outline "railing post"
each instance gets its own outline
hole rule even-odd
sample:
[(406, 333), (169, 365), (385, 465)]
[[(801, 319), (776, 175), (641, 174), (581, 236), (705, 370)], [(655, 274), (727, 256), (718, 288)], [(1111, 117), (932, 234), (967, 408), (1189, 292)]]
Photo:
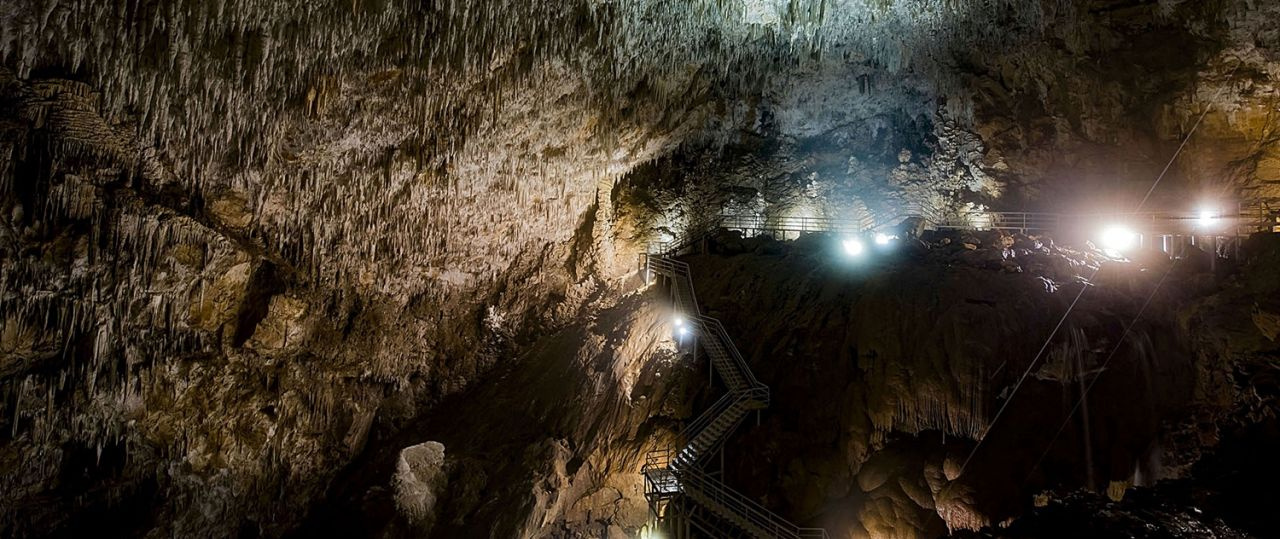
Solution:
[[(729, 435), (728, 426), (737, 426), (744, 417), (746, 403), (767, 404), (768, 389), (756, 380), (722, 325), (713, 318), (701, 316), (687, 264), (660, 257), (656, 262), (646, 257), (646, 265), (668, 279), (672, 296), (691, 324), (697, 324), (692, 340), (695, 362), (701, 333), (710, 332), (708, 344), (708, 383), (712, 383), (716, 370), (715, 357), (720, 357), (723, 362), (721, 375), (731, 387), (729, 393), (683, 430), (682, 437), (689, 440), (681, 449), (668, 448), (659, 455), (646, 454), (646, 468), (661, 466), (665, 472), (659, 484), (646, 473), (646, 489), (652, 488), (656, 494), (647, 501), (659, 521), (668, 523), (667, 529), (678, 537), (692, 537), (692, 504), (716, 504), (706, 508), (718, 512), (726, 510), (736, 514), (730, 521), (750, 532), (760, 530), (788, 537), (797, 536), (799, 528), (750, 499), (726, 487), (722, 482), (703, 475), (698, 469), (700, 460), (712, 456), (693, 448), (692, 439), (705, 438), (706, 449), (718, 451), (720, 455), (721, 476), (725, 475), (725, 436)], [(718, 425), (721, 434), (701, 436), (711, 425)], [(757, 427), (761, 421), (761, 411), (756, 407)]]
[(709, 356), (708, 358), (708, 388), (711, 388), (713, 384), (714, 374), (714, 367), (713, 362)]

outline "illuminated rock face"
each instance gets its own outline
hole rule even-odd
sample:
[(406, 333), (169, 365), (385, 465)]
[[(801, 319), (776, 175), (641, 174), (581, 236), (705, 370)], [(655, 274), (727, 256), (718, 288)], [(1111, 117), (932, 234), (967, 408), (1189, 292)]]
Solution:
[[(438, 438), (432, 432), (401, 440), (405, 427), (524, 355), (550, 332), (578, 328), (617, 305), (644, 245), (720, 210), (776, 216), (878, 214), (914, 204), (941, 212), (1055, 195), (1080, 182), (1079, 168), (1096, 178), (1131, 177), (1144, 187), (1203, 108), (1213, 106), (1175, 173), (1188, 184), (1214, 177), (1266, 195), (1273, 186), (1277, 148), (1270, 119), (1276, 61), (1275, 7), (1263, 2), (1164, 2), (1136, 7), (1012, 1), (972, 5), (935, 0), (803, 2), (292, 2), (125, 2), (17, 0), (0, 11), (0, 458), (0, 498), (0, 532), (101, 529), (180, 536), (282, 535), (299, 527), (350, 462)], [(598, 359), (587, 382), (555, 389), (613, 398), (572, 399), (552, 413), (572, 435), (493, 440), (509, 448), (536, 442), (520, 474), (482, 482), (473, 451), (450, 442), (452, 500), (438, 512), (437, 535), (502, 515), (501, 529), (534, 535), (563, 524), (588, 535), (637, 525), (634, 472), (641, 449), (671, 426), (647, 417), (680, 418), (671, 370), (638, 374), (658, 345), (629, 337), (632, 348), (613, 356), (604, 337), (573, 352)], [(502, 514), (476, 500), (486, 488), (538, 500)], [(939, 467), (901, 489), (913, 499), (947, 469)], [(378, 469), (360, 488), (387, 489), (392, 469)], [(1257, 327), (1275, 327), (1268, 310), (1259, 308)], [(643, 406), (628, 384), (646, 379)], [(332, 503), (363, 499), (364, 490)]]
[(435, 506), (447, 485), (444, 470), (444, 447), (437, 442), (427, 442), (406, 448), (400, 452), (393, 483), (396, 491), (396, 507), (409, 522), (428, 532), (435, 519)]

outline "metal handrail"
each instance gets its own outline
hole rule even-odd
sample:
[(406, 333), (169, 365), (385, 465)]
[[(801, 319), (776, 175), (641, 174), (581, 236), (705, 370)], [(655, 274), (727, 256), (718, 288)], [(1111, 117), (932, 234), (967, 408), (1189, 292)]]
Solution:
[[(650, 256), (646, 256), (646, 263), (650, 269), (669, 274), (673, 279), (680, 276), (686, 283), (687, 297), (689, 304), (679, 306), (687, 313), (700, 313), (699, 307), (690, 275), (690, 269), (687, 263), (663, 257)], [(677, 286), (676, 294), (678, 303), (682, 293)]]
[[(934, 226), (941, 229), (1044, 231), (1063, 229), (1113, 221), (1123, 222), (1127, 225), (1146, 229), (1150, 231), (1184, 232), (1185, 228), (1177, 225), (1194, 225), (1202, 217), (1192, 212), (1155, 211), (1141, 212), (1098, 212), (1076, 213), (996, 211), (972, 210), (960, 213), (953, 218), (934, 222)], [(1242, 205), (1240, 210), (1235, 213), (1219, 213), (1214, 215), (1214, 219), (1248, 225), (1248, 220), (1255, 216), (1250, 210), (1255, 207)], [(1276, 212), (1263, 203), (1256, 207), (1263, 219), (1276, 216)], [(1211, 234), (1220, 236), (1227, 235), (1220, 230)], [(1244, 234), (1238, 230), (1235, 235)]]
[[(737, 368), (737, 373), (747, 380), (750, 386), (754, 387), (762, 385), (754, 376), (746, 362), (732, 342), (722, 323), (715, 318), (704, 315), (698, 315), (692, 319), (708, 326), (730, 354), (730, 358)], [(649, 257), (648, 261), (650, 268), (669, 274), (672, 278), (682, 280), (689, 299), (689, 305), (681, 307), (689, 313), (698, 313), (699, 309), (694, 290), (689, 267), (687, 263), (673, 260), (663, 257)], [(677, 299), (681, 295), (680, 287), (677, 287)]]
[(782, 217), (768, 218), (761, 216), (728, 215), (721, 218), (720, 228), (734, 230), (782, 231), (791, 232), (861, 232), (867, 230), (868, 219), (853, 219), (818, 217)]
[[(1092, 212), (1074, 213), (967, 210), (950, 217), (942, 217), (934, 210), (917, 203), (896, 204), (896, 210), (875, 212), (870, 211), (861, 219), (818, 217), (770, 217), (734, 214), (710, 217), (688, 227), (683, 235), (671, 241), (652, 244), (649, 252), (663, 256), (673, 256), (722, 229), (750, 232), (814, 232), (863, 233), (909, 217), (919, 217), (934, 228), (965, 230), (1045, 231), (1115, 220), (1137, 227), (1147, 222), (1154, 227), (1168, 226), (1172, 223), (1194, 222), (1200, 216), (1193, 212), (1154, 211), (1140, 212)], [(1240, 202), (1236, 212), (1219, 213), (1214, 218), (1236, 223), (1237, 229), (1230, 235), (1220, 230), (1213, 235), (1224, 236), (1229, 235), (1244, 236), (1260, 230), (1270, 231), (1280, 225), (1280, 198), (1257, 198)], [(1149, 231), (1160, 234), (1160, 227)]]
[[(696, 502), (699, 494), (707, 498), (699, 503), (714, 503), (734, 514), (725, 516), (731, 521), (735, 515), (748, 525), (780, 537), (827, 537), (825, 530), (799, 527), (717, 481), (702, 475), (697, 468), (698, 463), (723, 443), (751, 408), (767, 406), (769, 399), (769, 388), (758, 381), (721, 322), (700, 312), (688, 263), (668, 258), (665, 254), (646, 256), (646, 268), (668, 276), (672, 282), (678, 308), (685, 313), (690, 325), (703, 337), (701, 342), (714, 366), (731, 390), (681, 431), (682, 446), (678, 449), (671, 447), (658, 448), (646, 454), (642, 471), (645, 476), (646, 493), (653, 514), (659, 517), (663, 515), (664, 500), (679, 493), (691, 494)], [(707, 430), (718, 424), (717, 431), (713, 433)], [(685, 490), (692, 485), (695, 493)], [(697, 239), (683, 242), (687, 246)], [(684, 247), (675, 247), (669, 254)], [(704, 434), (710, 436), (699, 441)]]
[(1238, 212), (1241, 218), (1237, 225), (1237, 235), (1246, 235), (1256, 232), (1275, 232), (1280, 225), (1280, 197), (1275, 198), (1259, 198), (1239, 203)]
[(736, 347), (731, 345), (731, 340), (727, 332), (721, 322), (714, 318), (706, 316), (699, 316), (700, 319), (712, 327), (723, 342), (730, 343), (730, 346), (726, 347), (730, 353), (733, 360), (752, 387), (759, 387), (764, 386), (755, 377), (744, 359)]
[(712, 335), (712, 338), (704, 339), (701, 343), (714, 363), (714, 367), (719, 371), (730, 391), (736, 392), (750, 389), (754, 386), (742, 371), (742, 366), (734, 362), (731, 354), (717, 338), (719, 336), (711, 333), (711, 324), (700, 318), (694, 322), (704, 334)]
[(719, 229), (765, 232), (835, 232), (860, 233), (872, 229), (876, 221), (872, 215), (867, 215), (860, 219), (817, 217), (778, 217), (768, 218), (761, 216), (720, 214), (687, 227), (684, 234), (670, 241), (651, 243), (649, 251), (656, 255), (667, 257), (674, 256), (684, 249), (712, 235)]
[(678, 470), (674, 473), (680, 481), (682, 488), (695, 490), (730, 512), (747, 520), (750, 525), (775, 537), (829, 537), (823, 528), (803, 528), (777, 515), (749, 497), (734, 490), (723, 483), (696, 470)]
[[(699, 309), (691, 277), (690, 267), (687, 263), (663, 257), (649, 256), (648, 263), (650, 268), (668, 274), (673, 278), (683, 281), (684, 289), (688, 295), (690, 305), (682, 306), (688, 313), (698, 313)], [(736, 366), (739, 374), (753, 387), (762, 385), (754, 376), (746, 362), (732, 342), (722, 323), (713, 317), (699, 314), (692, 318), (709, 326), (730, 354), (730, 358)], [(680, 298), (680, 287), (677, 287), (677, 298)]]
[[(711, 455), (726, 442), (729, 434), (733, 432), (745, 417), (748, 409), (743, 403), (745, 399), (736, 399), (728, 408), (720, 412), (714, 422), (688, 441), (677, 453), (676, 458), (667, 466), (673, 470), (691, 469)], [(721, 432), (711, 435), (711, 429), (720, 424)]]
[(727, 393), (710, 407), (692, 423), (682, 430), (681, 435), (681, 440), (685, 442), (693, 439), (699, 433), (709, 425), (712, 421), (736, 402), (739, 398), (733, 393)]

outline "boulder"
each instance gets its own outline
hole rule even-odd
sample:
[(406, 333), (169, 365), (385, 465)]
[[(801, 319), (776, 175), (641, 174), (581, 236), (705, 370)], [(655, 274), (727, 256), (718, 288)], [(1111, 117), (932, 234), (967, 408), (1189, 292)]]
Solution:
[(445, 469), (445, 453), (443, 444), (431, 441), (401, 449), (392, 481), (397, 512), (416, 528), (427, 533), (435, 523), (437, 501), (447, 487), (447, 475)]

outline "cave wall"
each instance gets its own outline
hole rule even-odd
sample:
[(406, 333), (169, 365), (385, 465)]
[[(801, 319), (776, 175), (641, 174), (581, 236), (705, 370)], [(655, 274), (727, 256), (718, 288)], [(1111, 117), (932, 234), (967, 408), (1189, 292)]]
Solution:
[[(1145, 210), (1193, 211), (1206, 206), (1228, 213), (1242, 200), (1275, 198), (1275, 80), (1278, 43), (1269, 23), (1276, 7), (1266, 2), (1104, 2), (1046, 5), (1030, 39), (1018, 39), (1017, 23), (1002, 19), (1011, 47), (955, 47), (944, 56), (945, 76), (934, 75), (935, 62), (892, 73), (879, 59), (836, 57), (797, 72), (807, 77), (764, 92), (746, 117), (753, 122), (725, 147), (683, 149), (625, 179), (624, 193), (632, 196), (638, 220), (677, 235), (683, 225), (717, 212), (773, 218), (818, 217), (857, 219), (868, 214), (882, 220), (920, 211), (941, 218), (976, 208), (1062, 212), (1131, 211), (1142, 203)], [(1159, 188), (1143, 201), (1157, 177)]]
[[(443, 396), (460, 390), (546, 327), (561, 325), (629, 272), (636, 246), (612, 245), (611, 179), (683, 139), (716, 140), (738, 127), (733, 96), (758, 88), (773, 65), (791, 65), (811, 47), (772, 59), (779, 43), (791, 43), (710, 8), (697, 13), (645, 4), (627, 10), (598, 4), (343, 2), (291, 4), (247, 2), (65, 3), (34, 0), (10, 5), (0, 17), (3, 97), (4, 273), (4, 454), (6, 473), (3, 523), (15, 533), (109, 525), (162, 534), (280, 534), (294, 525), (343, 464)], [(808, 31), (804, 15), (787, 23), (798, 35)]]
[[(1268, 132), (1274, 113), (1274, 82), (1277, 41), (1265, 21), (1274, 18), (1276, 6), (1266, 3), (1201, 2), (1161, 3), (1108, 2), (1091, 7), (1088, 21), (1054, 27), (1046, 39), (1012, 54), (968, 57), (975, 97), (975, 129), (991, 149), (987, 157), (993, 175), (1009, 184), (1019, 204), (1048, 200), (1071, 209), (1137, 205), (1155, 178), (1165, 178), (1151, 205), (1161, 208), (1193, 206), (1202, 201), (1229, 205), (1243, 197), (1273, 197), (1274, 170), (1266, 168), (1275, 144)], [(1165, 171), (1176, 152), (1180, 157)], [(1192, 136), (1178, 154), (1181, 141)]]
[[(470, 203), (421, 209), (462, 223), (458, 237), (510, 234), (510, 241), (465, 241), (435, 257), (424, 247), (413, 264), (382, 234), (361, 232), (355, 221), (337, 222), (296, 209), (285, 213), (312, 226), (329, 226), (353, 248), (354, 262), (301, 251), (301, 245), (281, 246), (261, 235), (260, 216), (235, 192), (186, 193), (135, 170), (132, 139), (113, 130), (97, 114), (94, 92), (66, 80), (7, 82), (14, 158), (7, 200), (5, 287), (6, 469), (30, 471), (6, 475), (9, 524), (20, 530), (63, 525), (91, 525), (104, 515), (72, 508), (138, 504), (173, 508), (174, 514), (149, 514), (128, 526), (154, 525), (183, 535), (247, 529), (278, 535), (324, 487), (336, 469), (361, 450), (375, 423), (386, 429), (418, 413), (423, 404), (464, 387), (537, 328), (565, 320), (621, 275), (613, 266), (596, 271), (591, 211), (595, 181), (581, 181), (577, 208), (531, 220), (501, 194), (466, 198)], [(369, 226), (398, 228), (403, 238), (437, 243), (443, 224), (382, 217)], [(392, 202), (372, 216), (413, 199), (364, 189), (371, 200)], [(48, 504), (47, 493), (83, 490), (88, 498)], [(378, 248), (412, 268), (378, 263)], [(563, 239), (550, 240), (534, 230), (539, 222)], [(104, 466), (84, 455), (105, 454), (118, 465)], [(175, 503), (159, 506), (157, 495)], [(491, 267), (476, 259), (499, 260)]]
[[(334, 487), (324, 502), (317, 505), (295, 536), (339, 535), (349, 537), (425, 536), (438, 537), (502, 536), (507, 537), (631, 537), (647, 522), (648, 510), (639, 473), (645, 452), (660, 443), (669, 443), (679, 421), (697, 415), (686, 393), (701, 386), (693, 373), (698, 367), (677, 352), (670, 335), (668, 306), (652, 291), (602, 300), (572, 323), (537, 340), (517, 360), (502, 363), (464, 390), (447, 398), (399, 431), (393, 438), (360, 456), (334, 480)], [(425, 442), (442, 444), (444, 480), (431, 485), (430, 519), (398, 509), (405, 489), (387, 483), (403, 450)]]
[[(298, 525), (344, 467), (387, 444), (422, 443), (396, 434), (507, 361), (519, 361), (539, 338), (615, 301), (644, 246), (720, 208), (771, 215), (877, 213), (917, 203), (945, 212), (1008, 200), (1048, 198), (1084, 158), (1102, 179), (1116, 174), (1115, 154), (1146, 147), (1134, 177), (1144, 182), (1204, 106), (1214, 104), (1178, 169), (1217, 188), (1268, 190), (1274, 177), (1274, 5), (1246, 2), (994, 2), (983, 8), (933, 1), (805, 3), (791, 12), (736, 10), (730, 4), (480, 2), (68, 2), (21, 0), (0, 12), (0, 323), (0, 465), (13, 472), (0, 481), (0, 528), (18, 535), (106, 526), (138, 534), (280, 536)], [(511, 528), (544, 529), (568, 513), (521, 507), (520, 513), (550, 515)], [(608, 483), (624, 464), (579, 485)]]

